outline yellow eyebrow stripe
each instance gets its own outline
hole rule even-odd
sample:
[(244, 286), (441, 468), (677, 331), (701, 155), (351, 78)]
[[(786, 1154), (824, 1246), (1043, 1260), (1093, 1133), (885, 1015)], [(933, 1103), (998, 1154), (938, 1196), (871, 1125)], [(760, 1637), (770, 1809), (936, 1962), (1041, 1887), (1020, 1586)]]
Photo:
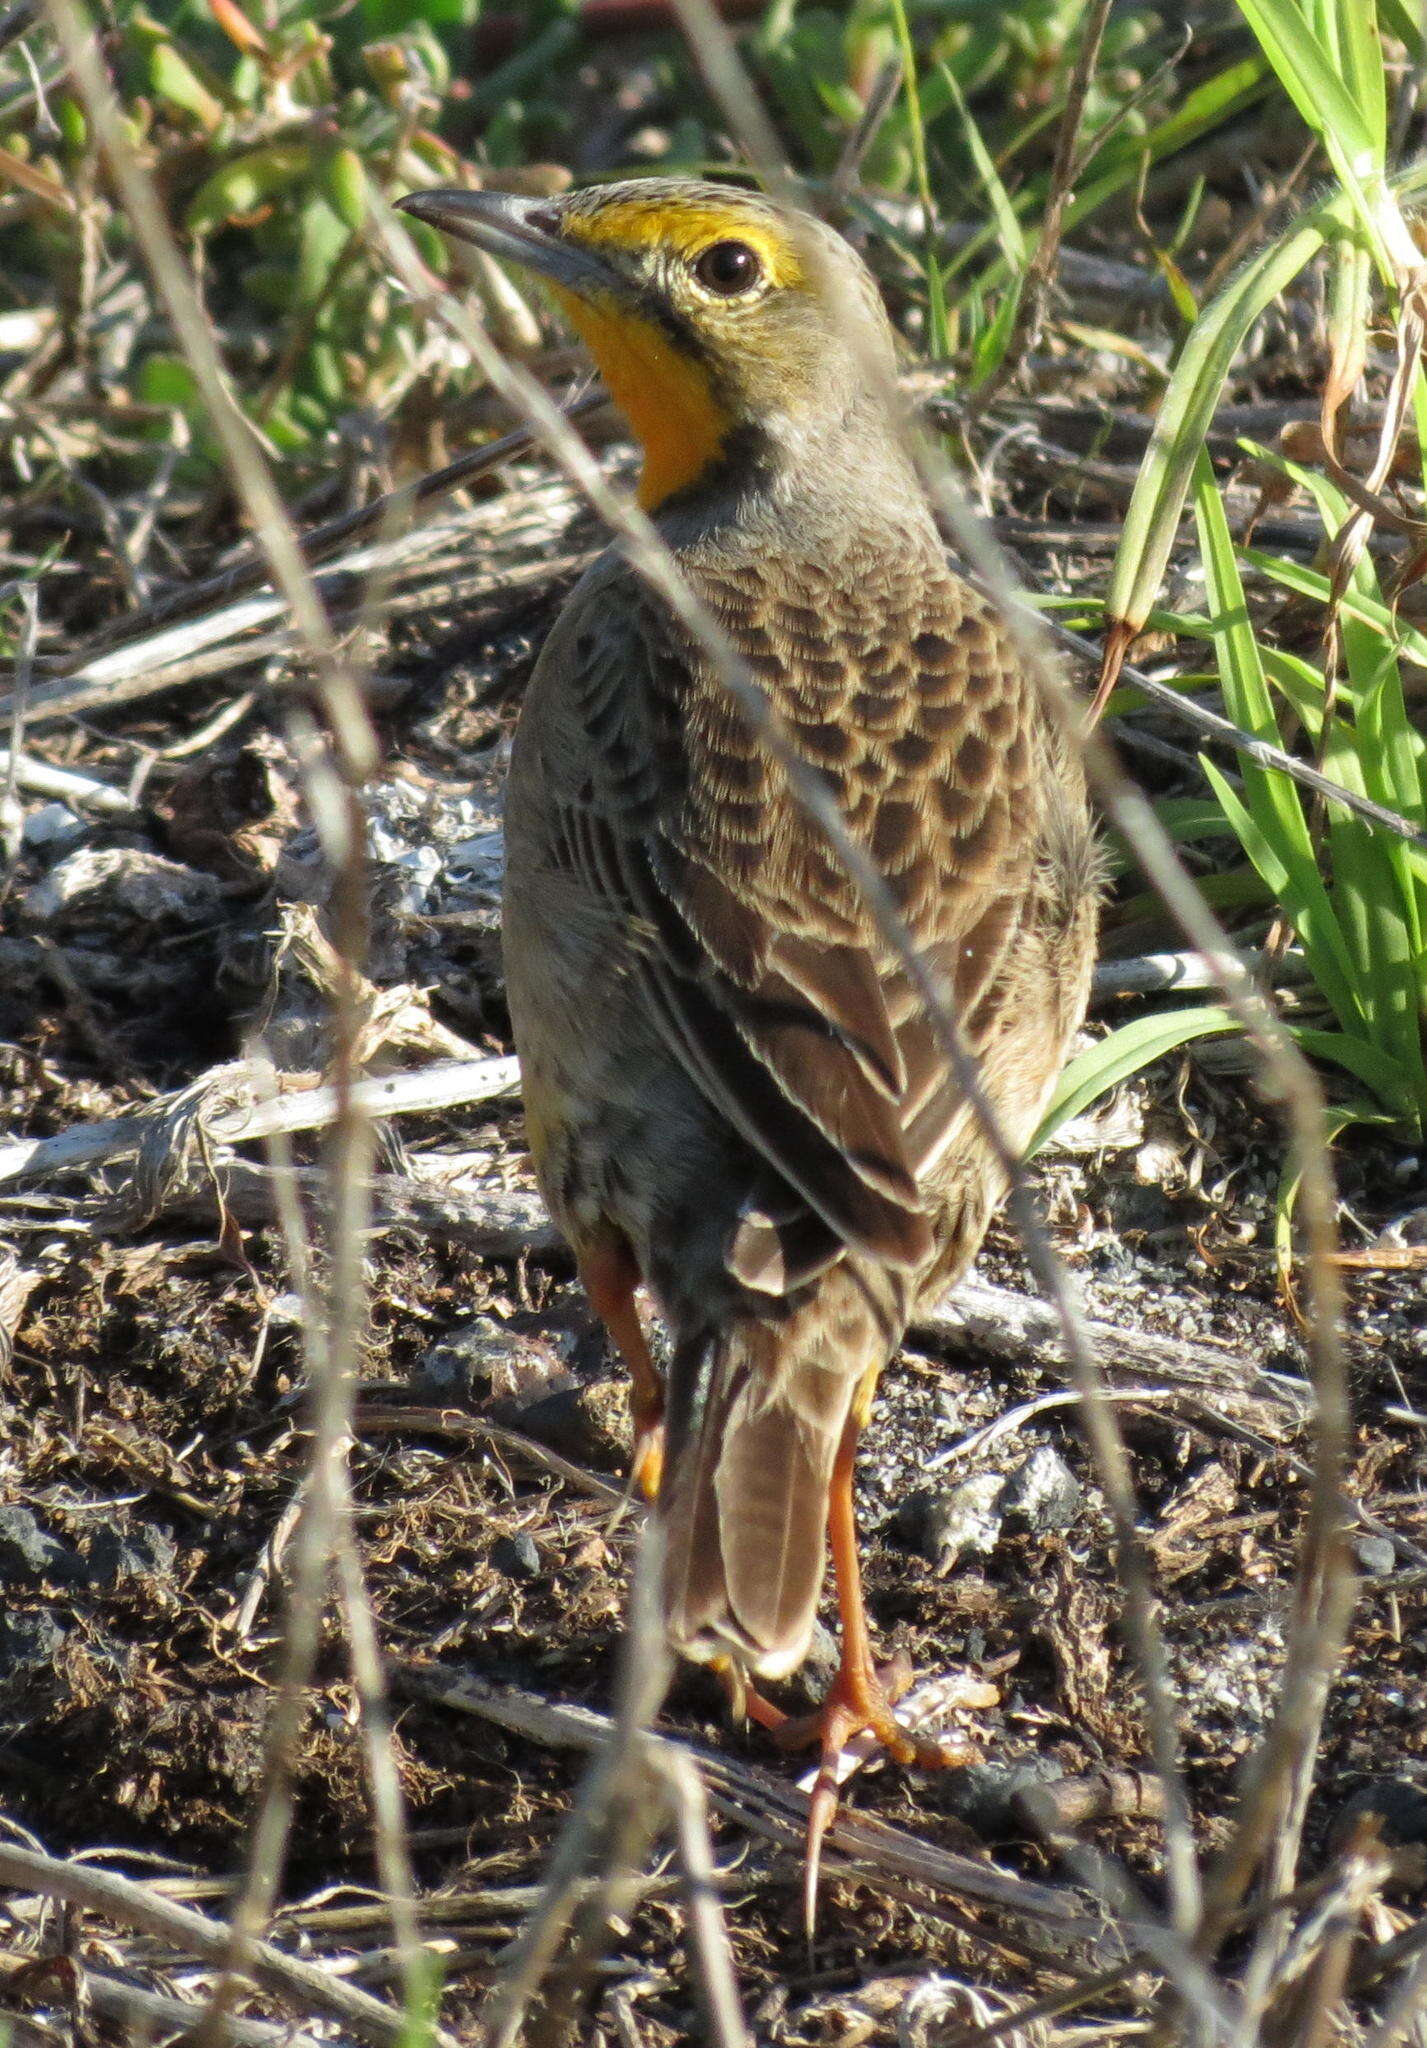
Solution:
[(795, 287), (806, 282), (805, 270), (792, 239), (771, 222), (751, 219), (739, 209), (666, 203), (637, 197), (602, 205), (588, 212), (569, 210), (563, 224), (564, 236), (592, 248), (638, 251), (659, 245), (687, 258), (720, 239), (735, 238), (749, 244), (762, 259), (767, 276), (776, 287)]

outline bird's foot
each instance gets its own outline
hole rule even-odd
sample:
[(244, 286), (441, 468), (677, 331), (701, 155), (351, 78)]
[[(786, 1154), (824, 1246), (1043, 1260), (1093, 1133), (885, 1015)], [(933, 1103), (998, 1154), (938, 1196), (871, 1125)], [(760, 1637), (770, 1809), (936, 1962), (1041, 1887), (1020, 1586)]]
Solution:
[(975, 1760), (975, 1746), (964, 1737), (950, 1742), (919, 1736), (898, 1721), (893, 1709), (912, 1684), (913, 1672), (906, 1656), (899, 1655), (885, 1666), (843, 1662), (819, 1710), (808, 1716), (781, 1719), (774, 1731), (779, 1747), (791, 1749), (817, 1744), (821, 1758), (810, 1795), (804, 1892), (805, 1927), (812, 1938), (823, 1841), (837, 1813), (840, 1786), (862, 1759), (846, 1757), (850, 1741), (862, 1734), (900, 1764), (930, 1770), (954, 1768)]
[[(979, 1751), (968, 1737), (941, 1740), (920, 1736), (897, 1719), (893, 1708), (911, 1689), (914, 1676), (910, 1661), (900, 1653), (885, 1665), (843, 1661), (821, 1706), (809, 1715), (790, 1716), (764, 1697), (731, 1659), (719, 1659), (714, 1667), (726, 1687), (735, 1720), (753, 1722), (771, 1732), (779, 1748), (787, 1751), (816, 1746), (821, 1757), (810, 1787), (804, 1896), (806, 1930), (812, 1938), (823, 1841), (837, 1813), (840, 1786), (879, 1748), (900, 1764), (927, 1770), (958, 1768), (976, 1760)], [(958, 1682), (958, 1705), (995, 1704), (995, 1689)]]
[(896, 1719), (892, 1709), (911, 1687), (913, 1676), (910, 1661), (900, 1652), (888, 1662), (861, 1673), (841, 1666), (821, 1706), (809, 1714), (794, 1716), (780, 1715), (776, 1721), (765, 1721), (763, 1725), (773, 1728), (779, 1747), (791, 1751), (817, 1745), (826, 1755), (831, 1737), (837, 1736), (839, 1752), (852, 1735), (868, 1729), (897, 1762), (912, 1763), (914, 1740)]

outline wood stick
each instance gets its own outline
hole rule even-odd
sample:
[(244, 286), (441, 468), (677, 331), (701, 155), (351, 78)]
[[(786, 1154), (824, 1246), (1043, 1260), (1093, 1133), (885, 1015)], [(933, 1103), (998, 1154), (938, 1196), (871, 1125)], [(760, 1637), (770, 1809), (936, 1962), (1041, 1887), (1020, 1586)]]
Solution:
[[(1307, 1421), (1311, 1404), (1306, 1382), (1268, 1372), (1232, 1349), (1148, 1331), (1130, 1330), (1093, 1318), (1086, 1322), (1102, 1368), (1112, 1386), (1128, 1377), (1166, 1382), (1182, 1395), (1229, 1411), (1281, 1440)], [(913, 1334), (1023, 1363), (1029, 1359), (1058, 1379), (1064, 1378), (1058, 1317), (1046, 1301), (997, 1285), (973, 1273), (962, 1280), (933, 1311), (917, 1317)]]
[[(943, 1850), (889, 1824), (845, 1810), (838, 1814), (827, 1837), (829, 1845), (863, 1871), (900, 1877), (1054, 1926), (1066, 1938), (1098, 1939), (1106, 1931), (1103, 1923), (1087, 1914), (1080, 1898), (1065, 1888), (1020, 1879), (989, 1864)], [(519, 1688), (497, 1686), (473, 1674), (451, 1674), (435, 1666), (404, 1663), (392, 1667), (392, 1688), (405, 1696), (486, 1719), (544, 1747), (589, 1752), (608, 1739), (610, 1718), (583, 1706), (554, 1703)], [(733, 1759), (690, 1745), (679, 1745), (697, 1763), (714, 1809), (752, 1834), (797, 1850), (805, 1843), (807, 1798), (795, 1788)], [(648, 1742), (663, 1743), (668, 1737), (650, 1735)]]
[[(169, 1942), (204, 1963), (221, 1968), (228, 1953), (229, 1931), (223, 1923), (154, 1893), (148, 1887), (90, 1864), (73, 1863), (0, 1842), (0, 1885), (55, 1898)], [(252, 1946), (252, 1980), (304, 2014), (338, 2020), (373, 2048), (398, 2048), (409, 2024), (405, 2015), (316, 1965), (288, 1955), (261, 1940)], [(437, 2032), (445, 2048), (456, 2048), (450, 2036)]]
[[(167, 1118), (189, 1119), (208, 1102), (202, 1128), (211, 1145), (230, 1146), (274, 1135), (324, 1128), (336, 1112), (336, 1092), (313, 1073), (277, 1074), (238, 1062), (211, 1069), (194, 1083), (127, 1116), (81, 1124), (47, 1139), (21, 1141), (0, 1149), (0, 1181), (55, 1176), (112, 1162), (140, 1149)], [(518, 1062), (511, 1056), (440, 1063), (358, 1082), (353, 1092), (364, 1114), (376, 1117), (426, 1113), (497, 1098), (514, 1092), (519, 1084)]]

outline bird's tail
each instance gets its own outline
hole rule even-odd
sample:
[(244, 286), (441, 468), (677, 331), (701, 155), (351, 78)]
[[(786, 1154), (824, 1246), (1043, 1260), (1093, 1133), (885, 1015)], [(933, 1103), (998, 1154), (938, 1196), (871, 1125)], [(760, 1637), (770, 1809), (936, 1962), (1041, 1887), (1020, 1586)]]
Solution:
[(666, 1459), (658, 1506), (666, 1537), (664, 1604), (669, 1639), (678, 1653), (703, 1661), (725, 1656), (753, 1675), (776, 1678), (795, 1670), (807, 1651), (823, 1580), (830, 1483), (835, 1460), (866, 1365), (866, 1343), (831, 1343), (826, 1318), (811, 1305), (778, 1321), (747, 1317), (677, 1345), (669, 1380)]

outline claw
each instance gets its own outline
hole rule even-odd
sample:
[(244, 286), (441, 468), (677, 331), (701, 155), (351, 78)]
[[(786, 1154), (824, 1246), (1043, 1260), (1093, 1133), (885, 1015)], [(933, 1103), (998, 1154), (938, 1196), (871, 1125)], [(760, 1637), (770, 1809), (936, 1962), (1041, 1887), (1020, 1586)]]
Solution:
[(721, 1657), (712, 1661), (710, 1667), (722, 1682), (728, 1696), (731, 1717), (739, 1726), (750, 1721), (774, 1734), (776, 1740), (782, 1741), (782, 1732), (790, 1723), (790, 1717), (761, 1694), (749, 1681), (746, 1671), (732, 1657)]
[(810, 1942), (814, 1935), (823, 1843), (837, 1812), (841, 1785), (860, 1761), (845, 1755), (851, 1739), (865, 1732), (898, 1763), (928, 1770), (954, 1768), (971, 1761), (975, 1753), (970, 1742), (948, 1743), (913, 1735), (896, 1718), (892, 1707), (911, 1687), (911, 1666), (900, 1656), (881, 1669), (847, 1656), (847, 1651), (821, 1709), (811, 1716), (785, 1721), (775, 1734), (780, 1747), (792, 1748), (815, 1740), (820, 1747), (820, 1761), (810, 1795), (803, 1896), (805, 1930)]

